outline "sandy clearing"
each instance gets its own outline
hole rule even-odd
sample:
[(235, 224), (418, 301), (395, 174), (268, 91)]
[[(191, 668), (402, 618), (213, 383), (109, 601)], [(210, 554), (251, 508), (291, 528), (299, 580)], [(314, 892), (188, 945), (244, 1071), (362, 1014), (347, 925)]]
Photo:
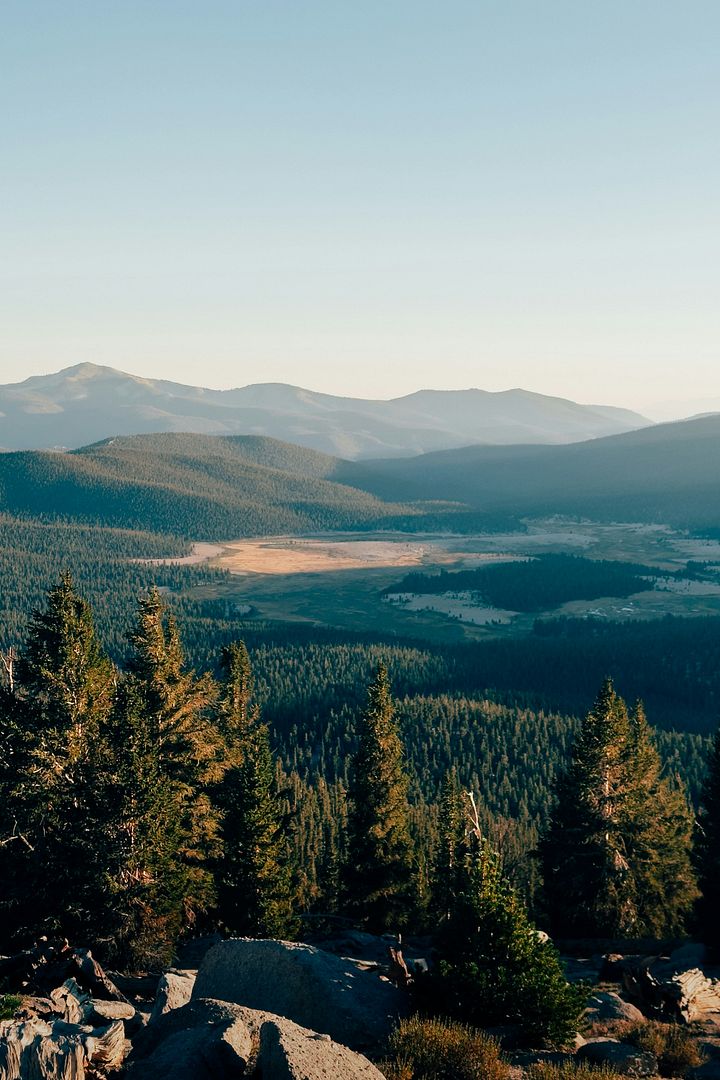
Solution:
[(182, 557), (158, 558), (133, 560), (139, 563), (147, 565), (196, 565), (221, 555), (223, 551), (223, 546), (204, 542), (197, 542), (192, 545), (191, 555)]
[(475, 565), (483, 561), (498, 561), (514, 557), (490, 552), (471, 552), (454, 550), (447, 538), (414, 540), (369, 540), (347, 539), (337, 540), (306, 538), (277, 537), (228, 542), (224, 545), (222, 554), (213, 564), (232, 573), (285, 574), (316, 573), (345, 570), (451, 564)]

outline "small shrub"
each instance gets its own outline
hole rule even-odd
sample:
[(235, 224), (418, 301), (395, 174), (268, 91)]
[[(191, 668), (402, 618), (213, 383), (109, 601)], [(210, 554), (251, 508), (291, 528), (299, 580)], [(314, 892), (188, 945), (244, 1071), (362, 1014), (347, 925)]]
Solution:
[(580, 1062), (567, 1062), (563, 1064), (542, 1063), (531, 1065), (526, 1074), (526, 1080), (627, 1080), (619, 1074), (606, 1067), (598, 1066)]
[(657, 1057), (659, 1074), (664, 1077), (683, 1077), (688, 1070), (700, 1066), (705, 1060), (690, 1032), (685, 1028), (677, 1024), (669, 1024), (649, 1021), (628, 1027), (623, 1036), (624, 1040), (631, 1043), (640, 1049), (651, 1052)]
[(22, 1002), (21, 998), (15, 995), (0, 995), (0, 1020), (4, 1020), (11, 1019), (16, 1011), (20, 1006)]
[(516, 1028), (519, 1042), (536, 1047), (546, 1045), (561, 1047), (572, 1044), (589, 992), (589, 986), (567, 983), (558, 952), (551, 943), (538, 936), (519, 897), (502, 872), (498, 856), (483, 837), (468, 856), (455, 894), (450, 918), (442, 925), (435, 940), (439, 961), (426, 978), (416, 980), (416, 996), (421, 1008), (433, 1014), (449, 1015), (472, 1024)]
[(509, 1080), (509, 1067), (501, 1057), (498, 1042), (475, 1028), (448, 1020), (414, 1017), (400, 1022), (390, 1039), (391, 1057), (381, 1066), (387, 1080)]

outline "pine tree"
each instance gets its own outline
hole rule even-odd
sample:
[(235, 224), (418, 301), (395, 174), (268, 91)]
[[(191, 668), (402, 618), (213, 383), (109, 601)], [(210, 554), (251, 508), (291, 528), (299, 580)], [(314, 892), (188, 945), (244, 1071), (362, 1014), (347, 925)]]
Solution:
[(97, 795), (106, 766), (104, 739), (116, 683), (116, 672), (99, 644), (89, 605), (76, 593), (69, 573), (48, 593), (46, 607), (33, 613), (28, 635), (17, 661), (13, 690), (4, 692), (6, 723), (15, 732), (14, 751), (21, 766), (14, 783), (5, 776), (5, 795), (15, 831), (22, 836), (22, 844), (13, 843), (15, 894), (10, 900), (13, 916), (9, 915), (5, 926), (30, 938), (42, 931), (59, 932), (71, 936), (84, 928), (104, 889), (102, 859), (106, 810)]
[(692, 821), (683, 792), (661, 776), (661, 766), (641, 705), (630, 715), (624, 702), (607, 679), (576, 740), (569, 768), (558, 778), (556, 806), (540, 846), (544, 881), (544, 901), (550, 923), (564, 934), (607, 936), (637, 936), (680, 932), (696, 891), (688, 852)]
[(692, 862), (692, 846), (694, 819), (680, 778), (664, 778), (660, 759), (642, 704), (638, 702), (629, 717), (628, 757), (628, 796), (624, 810), (625, 843), (634, 897), (634, 914), (631, 932), (638, 935), (665, 936), (682, 934), (698, 893), (696, 876)]
[(178, 854), (185, 867), (184, 895), (182, 901), (184, 926), (192, 926), (199, 915), (207, 911), (214, 903), (214, 887), (210, 864), (217, 852), (219, 816), (209, 797), (209, 787), (218, 780), (222, 770), (222, 740), (210, 714), (217, 690), (209, 674), (199, 677), (185, 668), (185, 659), (175, 618), (167, 611), (157, 588), (139, 601), (137, 623), (131, 634), (132, 653), (127, 666), (128, 698), (143, 717), (157, 754), (157, 770), (170, 787), (177, 830)]
[(221, 838), (222, 852), (217, 869), (218, 913), (222, 925), (233, 934), (258, 937), (287, 937), (293, 935), (292, 888), (287, 841), (282, 828), (275, 763), (271, 752), (268, 727), (260, 722), (259, 710), (251, 705), (252, 675), (248, 654), (243, 641), (227, 646), (223, 654), (224, 679), (218, 701), (218, 724), (225, 740), (227, 769), (218, 788), (217, 800), (222, 814)]
[(419, 991), (432, 1011), (484, 1026), (515, 1025), (526, 1043), (537, 1046), (540, 1041), (563, 1047), (573, 1040), (586, 999), (583, 989), (567, 984), (556, 949), (535, 930), (520, 899), (503, 874), (499, 857), (481, 831), (473, 801), (471, 808), (471, 829), (457, 877), (448, 919), (441, 924), (436, 937), (437, 965), (433, 973), (419, 983)]
[(701, 894), (697, 906), (697, 927), (700, 938), (716, 956), (720, 950), (720, 921), (717, 914), (720, 909), (720, 727), (715, 735), (713, 745), (708, 764), (708, 771), (702, 794), (701, 806), (695, 839), (695, 857)]
[(354, 915), (363, 927), (372, 932), (396, 930), (407, 924), (412, 914), (413, 902), (413, 853), (409, 828), (408, 779), (404, 769), (403, 745), (394, 715), (388, 675), (384, 665), (379, 664), (376, 676), (369, 689), (368, 706), (361, 720), (358, 749), (352, 761), (349, 795), (348, 838), (344, 871), (344, 899), (347, 912)]
[(184, 784), (169, 778), (152, 725), (147, 722), (144, 699), (138, 684), (127, 678), (121, 685), (112, 718), (109, 744), (112, 766), (103, 794), (109, 809), (109, 840), (106, 853), (108, 897), (105, 909), (97, 913), (98, 936), (102, 935), (101, 956), (125, 967), (161, 967), (171, 962), (173, 951), (186, 921), (186, 896), (193, 891), (192, 871), (184, 858), (187, 792)]
[(440, 794), (438, 833), (438, 842), (432, 869), (431, 884), (431, 913), (438, 919), (448, 919), (456, 895), (464, 857), (466, 824), (462, 793), (455, 768), (445, 774)]

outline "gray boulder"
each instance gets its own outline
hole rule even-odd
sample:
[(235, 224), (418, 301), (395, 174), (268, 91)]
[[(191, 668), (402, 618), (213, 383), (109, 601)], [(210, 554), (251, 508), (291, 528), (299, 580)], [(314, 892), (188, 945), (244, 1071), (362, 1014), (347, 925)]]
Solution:
[(373, 972), (363, 971), (353, 962), (307, 945), (273, 940), (236, 939), (222, 942), (209, 951), (200, 968), (193, 992), (193, 998), (214, 998), (284, 1017), (305, 1028), (330, 1035), (337, 1042), (354, 1049), (376, 1048), (387, 1036), (395, 1018), (408, 1012), (408, 996)]
[(128, 1074), (131, 1080), (211, 1080), (216, 1077), (243, 1076), (257, 1048), (261, 1018), (241, 1007), (224, 1001), (198, 999), (164, 1014), (136, 1036), (128, 1065)]
[(260, 1033), (259, 1067), (263, 1080), (383, 1080), (383, 1074), (363, 1056), (331, 1040), (328, 1036), (307, 1030), (283, 1018), (279, 1017), (262, 1022)]
[(589, 999), (584, 1018), (590, 1023), (613, 1021), (641, 1022), (645, 1019), (643, 1014), (637, 1007), (621, 998), (618, 994), (611, 992), (597, 992)]
[(196, 972), (190, 970), (170, 969), (162, 975), (159, 982), (150, 1022), (154, 1022), (161, 1016), (168, 1012), (186, 1005), (190, 1001), (196, 977)]
[(657, 1058), (653, 1054), (611, 1038), (604, 1037), (590, 1039), (577, 1051), (576, 1059), (598, 1066), (603, 1066), (613, 1071), (629, 1076), (639, 1078), (656, 1076), (658, 1069)]
[(382, 1075), (367, 1059), (332, 1041), (328, 1035), (307, 1030), (281, 1017), (218, 1000), (195, 998), (188, 1004), (165, 1014), (141, 1033), (136, 1041), (128, 1066), (128, 1080), (224, 1080), (247, 1075), (256, 1068), (264, 1080), (381, 1080)]

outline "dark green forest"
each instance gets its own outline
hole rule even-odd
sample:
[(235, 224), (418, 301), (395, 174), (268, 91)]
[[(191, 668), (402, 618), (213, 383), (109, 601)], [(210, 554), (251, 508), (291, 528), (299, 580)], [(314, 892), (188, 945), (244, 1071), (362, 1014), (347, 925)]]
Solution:
[(538, 612), (554, 608), (568, 601), (604, 597), (624, 597), (651, 589), (658, 572), (647, 566), (617, 561), (588, 559), (568, 554), (545, 554), (532, 559), (487, 565), (472, 569), (449, 571), (442, 569), (436, 574), (411, 573), (385, 591), (386, 595), (405, 593), (432, 594), (463, 591), (475, 593), (487, 603), (497, 608), (526, 612)]

